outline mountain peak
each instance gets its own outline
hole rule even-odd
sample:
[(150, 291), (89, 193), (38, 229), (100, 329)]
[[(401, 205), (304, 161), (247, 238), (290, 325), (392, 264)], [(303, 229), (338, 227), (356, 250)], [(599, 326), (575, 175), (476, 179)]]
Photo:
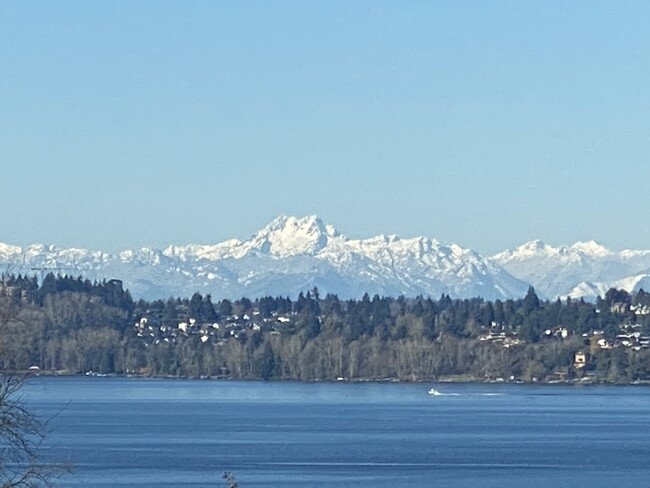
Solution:
[(582, 242), (577, 242), (570, 246), (565, 245), (558, 247), (549, 246), (540, 240), (533, 240), (523, 244), (512, 250), (505, 251), (494, 256), (493, 259), (502, 264), (506, 262), (514, 260), (519, 261), (535, 258), (547, 258), (557, 256), (562, 256), (566, 258), (584, 256), (592, 258), (601, 258), (609, 256), (612, 253), (606, 248), (593, 240)]
[(509, 261), (518, 261), (536, 257), (540, 257), (552, 254), (555, 249), (540, 240), (532, 240), (522, 244), (513, 250), (506, 250), (493, 256), (492, 259), (502, 264)]
[(299, 217), (281, 215), (267, 224), (264, 228), (254, 235), (251, 241), (251, 247), (265, 253), (269, 253), (280, 257), (298, 254), (314, 254), (325, 247), (331, 238), (341, 237), (333, 226), (324, 224), (318, 216), (314, 215)]
[(316, 232), (328, 233), (328, 227), (334, 229), (330, 226), (325, 225), (318, 215), (310, 215), (302, 217), (280, 215), (274, 219), (261, 230), (260, 232), (295, 231)]
[(515, 251), (517, 254), (524, 255), (531, 255), (543, 253), (547, 251), (549, 247), (542, 240), (536, 239), (527, 242), (519, 246)]
[(2, 243), (0, 243), (0, 256), (7, 257), (20, 254), (23, 251), (21, 247), (13, 245)]
[(570, 247), (571, 250), (579, 252), (592, 257), (602, 257), (606, 256), (611, 253), (609, 250), (595, 241), (593, 240), (583, 242), (577, 242)]

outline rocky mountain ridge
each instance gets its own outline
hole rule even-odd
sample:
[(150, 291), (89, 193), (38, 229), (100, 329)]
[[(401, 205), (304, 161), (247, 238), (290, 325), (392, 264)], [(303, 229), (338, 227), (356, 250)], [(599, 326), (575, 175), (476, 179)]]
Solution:
[(569, 246), (550, 246), (538, 240), (525, 243), (513, 250), (507, 250), (490, 257), (492, 262), (501, 266), (513, 275), (533, 285), (535, 289), (548, 298), (563, 297), (594, 299), (613, 287), (625, 289), (630, 292), (636, 291), (649, 281), (646, 277), (650, 272), (650, 250), (625, 250), (617, 252), (608, 249), (594, 241), (579, 242)]
[(592, 241), (555, 248), (536, 240), (488, 258), (454, 244), (444, 244), (426, 237), (402, 238), (395, 235), (381, 235), (367, 239), (350, 239), (315, 216), (299, 217), (280, 216), (246, 240), (231, 239), (217, 244), (170, 246), (165, 249), (143, 248), (123, 251), (116, 254), (75, 248), (63, 249), (46, 245), (34, 245), (23, 248), (0, 243), (0, 269), (4, 272), (42, 275), (48, 272), (83, 276), (91, 280), (117, 278), (122, 280), (135, 296), (151, 299), (190, 295), (196, 291), (220, 298), (237, 298), (243, 296), (294, 296), (301, 292), (317, 286), (322, 293), (335, 293), (343, 298), (359, 297), (364, 293), (392, 296), (407, 295), (470, 297), (479, 296), (489, 299), (522, 297), (530, 284), (544, 297), (568, 296), (593, 298), (613, 284), (637, 289), (650, 280), (644, 273), (650, 269), (650, 251), (631, 251), (613, 252)]

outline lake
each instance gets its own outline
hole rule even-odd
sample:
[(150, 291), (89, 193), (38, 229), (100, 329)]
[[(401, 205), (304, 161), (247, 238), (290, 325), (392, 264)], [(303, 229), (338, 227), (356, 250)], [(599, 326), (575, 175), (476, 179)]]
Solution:
[[(226, 487), (220, 476), (225, 470), (234, 473), (240, 487), (348, 487), (363, 488), (426, 487), (607, 487), (616, 486), (650, 487), (650, 388), (629, 386), (573, 386), (481, 384), (319, 383), (64, 377), (38, 377), (29, 380), (24, 393), (30, 409), (50, 421), (46, 458), (71, 460), (74, 472), (62, 480), (63, 487)], [(428, 388), (435, 387), (442, 395), (427, 395)]]

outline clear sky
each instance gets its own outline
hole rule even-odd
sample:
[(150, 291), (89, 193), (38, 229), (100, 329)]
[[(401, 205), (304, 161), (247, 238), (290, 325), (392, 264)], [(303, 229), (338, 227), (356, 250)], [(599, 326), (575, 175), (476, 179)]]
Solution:
[(231, 237), (246, 238), (279, 214), (298, 215), (315, 214), (355, 239), (379, 234), (424, 235), (489, 254), (536, 237), (554, 245), (592, 239), (614, 248), (650, 248), (650, 191), (650, 1), (353, 1), (63, 1), (3, 0), (0, 6), (0, 241), (20, 245), (41, 242), (114, 251), (130, 247), (217, 242)]

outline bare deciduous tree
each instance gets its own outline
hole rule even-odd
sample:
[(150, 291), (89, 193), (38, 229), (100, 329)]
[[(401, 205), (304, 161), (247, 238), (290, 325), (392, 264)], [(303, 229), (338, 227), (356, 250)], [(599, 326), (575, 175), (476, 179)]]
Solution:
[(41, 446), (46, 434), (46, 425), (27, 409), (21, 393), (23, 377), (15, 375), (1, 375), (0, 380), (0, 488), (33, 488), (54, 487), (54, 481), (61, 472), (63, 466), (56, 464), (42, 462), (40, 458)]

